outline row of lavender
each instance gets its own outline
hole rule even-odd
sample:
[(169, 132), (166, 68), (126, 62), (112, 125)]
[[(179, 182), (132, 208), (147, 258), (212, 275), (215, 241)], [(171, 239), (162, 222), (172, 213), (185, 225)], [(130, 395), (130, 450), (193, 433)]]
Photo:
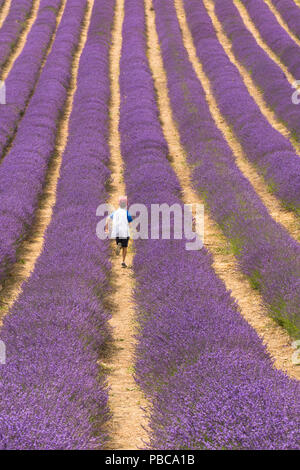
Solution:
[[(168, 78), (169, 95), (182, 142), (187, 152), (187, 158), (192, 170), (192, 180), (195, 188), (206, 202), (212, 216), (220, 226), (230, 242), (241, 269), (251, 280), (253, 287), (259, 289), (274, 318), (288, 329), (290, 333), (296, 336), (300, 334), (300, 271), (300, 248), (298, 243), (290, 237), (286, 230), (272, 219), (251, 185), (238, 168), (231, 150), (219, 129), (215, 125), (207, 104), (204, 91), (197, 77), (183, 45), (175, 8), (172, 1), (159, 2), (154, 0), (158, 33), (161, 44), (164, 63)], [(220, 81), (224, 84), (224, 77), (219, 77)], [(206, 28), (202, 28), (203, 34)]]
[(300, 75), (300, 70), (299, 55), (300, 51), (299, 47), (285, 30), (279, 24), (273, 13), (270, 11), (269, 7), (265, 3), (258, 0), (242, 0), (242, 2), (246, 8), (249, 14), (251, 19), (257, 28), (263, 40), (273, 51), (280, 59), (282, 63), (286, 65), (290, 73), (297, 79)]
[[(136, 378), (151, 402), (150, 447), (157, 449), (270, 449), (299, 448), (300, 385), (272, 367), (271, 361), (256, 333), (241, 317), (232, 298), (212, 269), (210, 256), (205, 249), (195, 252), (185, 251), (185, 240), (148, 240), (135, 242), (134, 272), (136, 279), (135, 299), (139, 324), (138, 343), (136, 355)], [(130, 200), (148, 205), (152, 203), (179, 203), (179, 183), (168, 162), (168, 148), (162, 134), (155, 99), (155, 94), (146, 54), (144, 9), (143, 0), (126, 0), (120, 82), (121, 90), (120, 126), (122, 150), (125, 166), (124, 176)]]
[(201, 0), (185, 0), (184, 4), (188, 22), (196, 48), (197, 54), (210, 81), (220, 110), (241, 143), (247, 157), (256, 167), (259, 172), (265, 179), (270, 189), (285, 205), (300, 215), (300, 160), (290, 143), (278, 132), (274, 129), (263, 115), (254, 100), (250, 95), (237, 69), (231, 62), (218, 40), (210, 18)]
[(19, 0), (17, 1), (12, 1), (9, 12), (4, 22), (0, 31), (0, 71), (5, 64), (8, 59), (11, 52), (24, 28), (25, 23), (32, 11), (34, 0)]
[(99, 241), (96, 236), (96, 209), (98, 204), (107, 198), (105, 184), (110, 174), (107, 168), (109, 153), (107, 142), (108, 125), (107, 121), (109, 94), (109, 48), (114, 2), (104, 1), (95, 2), (87, 42), (80, 61), (78, 81), (70, 123), (70, 136), (63, 160), (57, 191), (57, 200), (52, 219), (46, 234), (44, 250), (37, 262), (34, 273), (24, 285), (22, 294), (15, 304), (10, 315), (6, 316), (0, 336), (7, 346), (7, 364), (1, 366), (0, 417), (0, 449), (71, 449), (102, 448), (104, 441), (103, 425), (108, 418), (106, 386), (96, 362), (108, 336), (107, 320), (108, 316), (102, 304), (102, 293), (109, 290), (107, 275), (110, 269), (108, 243)]
[(294, 0), (271, 0), (272, 3), (278, 11), (292, 32), (300, 39), (300, 13), (299, 6), (295, 4)]
[(55, 33), (57, 16), (62, 4), (62, 0), (42, 0), (38, 12), (36, 20), (28, 36), (23, 49), (20, 55), (16, 60), (13, 67), (6, 80), (6, 105), (0, 107), (0, 160), (1, 162), (3, 152), (7, 147), (8, 143), (11, 141), (16, 130), (18, 121), (24, 113), (29, 100), (33, 93), (35, 86), (40, 75), (42, 62), (46, 54), (52, 37)]
[(87, 0), (69, 0), (67, 4), (50, 54), (41, 74), (34, 93), (23, 119), (20, 123), (13, 145), (0, 167), (1, 206), (0, 211), (0, 237), (1, 241), (0, 254), (0, 278), (5, 274), (7, 269), (16, 258), (16, 251), (21, 240), (23, 240), (31, 226), (40, 196), (42, 193), (48, 164), (55, 150), (56, 138), (59, 120), (63, 113), (72, 71), (72, 65), (73, 55), (78, 44), (87, 4)]
[[(293, 104), (292, 99), (293, 90), (281, 70), (258, 44), (246, 27), (237, 9), (231, 0), (214, 0), (215, 6), (215, 11), (223, 27), (225, 32), (231, 41), (233, 53), (249, 72), (253, 80), (261, 89), (266, 102), (274, 111), (278, 117), (289, 129), (293, 139), (300, 141), (300, 110), (299, 106)], [(281, 36), (285, 32), (280, 28)], [(274, 39), (277, 39), (275, 34)], [(297, 58), (295, 63), (297, 64)]]

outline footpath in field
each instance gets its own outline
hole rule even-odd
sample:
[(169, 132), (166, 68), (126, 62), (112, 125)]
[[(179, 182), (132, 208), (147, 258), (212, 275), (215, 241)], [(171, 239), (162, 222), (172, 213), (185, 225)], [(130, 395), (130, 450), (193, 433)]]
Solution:
[(248, 179), (270, 214), (276, 222), (284, 226), (295, 240), (300, 241), (300, 224), (298, 218), (292, 213), (283, 208), (279, 200), (267, 189), (266, 184), (263, 179), (257, 172), (254, 166), (249, 162), (241, 145), (224, 118), (221, 113), (214, 95), (213, 87), (203, 69), (202, 65), (197, 56), (196, 50), (191, 33), (188, 26), (182, 0), (175, 0), (175, 6), (184, 44), (189, 56), (189, 59), (205, 92), (205, 97), (209, 107), (210, 112), (214, 120), (216, 125), (221, 131), (233, 153), (238, 167), (244, 176)]
[[(108, 384), (110, 389), (109, 398), (109, 405), (112, 415), (109, 424), (109, 430), (110, 440), (108, 444), (108, 449), (137, 449), (145, 447), (147, 439), (145, 410), (147, 404), (141, 391), (137, 386), (133, 377), (134, 369), (135, 330), (136, 326), (134, 320), (134, 305), (132, 299), (132, 294), (134, 287), (134, 279), (131, 267), (134, 254), (132, 244), (129, 248), (127, 269), (121, 269), (121, 257), (116, 257), (113, 252), (111, 259), (112, 268), (111, 273), (112, 282), (114, 289), (111, 300), (114, 306), (110, 324), (112, 328), (112, 336), (113, 340), (107, 360), (102, 366), (108, 371)], [(113, 31), (110, 58), (111, 97), (110, 112), (110, 140), (111, 162), (111, 175), (112, 181), (111, 196), (108, 202), (116, 208), (118, 207), (118, 196), (126, 194), (126, 190), (123, 178), (123, 161), (121, 156), (119, 126), (120, 92), (119, 80), (120, 70), (120, 60), (122, 44), (122, 28), (124, 16), (124, 0), (117, 0), (115, 10), (115, 21)], [(116, 247), (112, 242), (112, 251)]]
[(2, 1), (2, 6), (0, 12), (0, 28), (1, 28), (8, 14), (11, 5), (11, 1), (13, 0), (6, 0)]
[(77, 78), (80, 58), (86, 42), (92, 9), (92, 1), (89, 0), (82, 25), (82, 29), (79, 42), (73, 57), (71, 77), (67, 93), (67, 97), (63, 113), (58, 126), (55, 149), (47, 171), (43, 194), (39, 202), (39, 206), (35, 214), (35, 219), (28, 236), (18, 249), (17, 257), (17, 261), (13, 266), (9, 274), (9, 278), (5, 280), (4, 286), (0, 292), (0, 320), (7, 313), (20, 294), (23, 282), (28, 279), (34, 268), (35, 264), (43, 249), (44, 241), (44, 235), (51, 220), (52, 213), (56, 198), (56, 189), (59, 176), (62, 158), (68, 139), (68, 133), (69, 121), (72, 109), (74, 96), (77, 86)]
[[(300, 380), (300, 370), (292, 364), (291, 358), (294, 351), (291, 346), (291, 340), (285, 331), (271, 320), (269, 318), (260, 295), (252, 289), (248, 280), (238, 269), (236, 261), (232, 253), (226, 252), (227, 243), (219, 228), (205, 211), (205, 244), (214, 257), (213, 268), (237, 301), (242, 315), (257, 332), (262, 339), (275, 362), (276, 367), (287, 372), (292, 377)], [(178, 131), (173, 118), (168, 94), (167, 79), (162, 60), (155, 22), (155, 14), (151, 0), (146, 0), (148, 40), (148, 52), (151, 69), (155, 83), (160, 114), (165, 137), (174, 158), (172, 164), (183, 189), (183, 200), (187, 203), (203, 203), (192, 188), (190, 173), (186, 160), (185, 151), (181, 145)]]
[(31, 9), (23, 24), (22, 28), (20, 33), (13, 43), (10, 49), (11, 49), (10, 53), (1, 67), (0, 79), (4, 81), (7, 77), (14, 63), (21, 53), (23, 49), (27, 39), (27, 37), (37, 17), (38, 12), (40, 4), (40, 0), (33, 0)]

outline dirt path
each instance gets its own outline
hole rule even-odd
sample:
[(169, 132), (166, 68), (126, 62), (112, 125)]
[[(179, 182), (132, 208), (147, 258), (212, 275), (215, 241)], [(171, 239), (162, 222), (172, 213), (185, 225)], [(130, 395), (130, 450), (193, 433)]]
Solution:
[(0, 28), (1, 28), (8, 14), (11, 4), (12, 0), (6, 0), (6, 2), (4, 3), (0, 12)]
[[(231, 291), (238, 304), (241, 314), (246, 320), (257, 332), (265, 344), (270, 354), (274, 359), (276, 368), (286, 371), (289, 376), (300, 380), (300, 368), (292, 364), (291, 358), (294, 351), (291, 346), (291, 340), (285, 331), (269, 318), (260, 296), (252, 290), (246, 277), (238, 270), (235, 258), (231, 253), (226, 253), (226, 248), (228, 244), (221, 231), (211, 218), (206, 210), (205, 217), (205, 244), (213, 257), (213, 267), (218, 276), (223, 280), (227, 289)], [(186, 161), (185, 151), (181, 145), (178, 131), (172, 113), (168, 93), (166, 73), (164, 69), (157, 33), (155, 27), (155, 14), (152, 4), (152, 0), (145, 0), (148, 37), (148, 55), (157, 93), (157, 99), (164, 135), (169, 147), (172, 158), (172, 166), (178, 176), (183, 192), (183, 203), (203, 203), (198, 194), (192, 189), (190, 173)]]
[(40, 0), (33, 0), (32, 8), (28, 17), (24, 23), (24, 27), (21, 33), (18, 37), (16, 41), (15, 45), (11, 50), (10, 56), (3, 66), (0, 74), (1, 80), (5, 81), (14, 63), (21, 53), (23, 49), (32, 26), (36, 19), (40, 4)]
[[(108, 449), (138, 449), (146, 446), (142, 443), (147, 441), (147, 434), (144, 428), (147, 424), (145, 414), (140, 407), (146, 408), (147, 404), (141, 391), (137, 386), (134, 380), (133, 375), (135, 340), (134, 304), (132, 298), (132, 292), (134, 288), (134, 279), (131, 267), (133, 256), (133, 249), (130, 245), (127, 262), (129, 268), (121, 269), (121, 257), (116, 257), (113, 252), (111, 257), (112, 269), (111, 274), (115, 290), (111, 300), (115, 306), (110, 324), (113, 331), (113, 342), (111, 353), (104, 366), (108, 371), (108, 384), (110, 388), (109, 399), (109, 406), (112, 414), (112, 418), (109, 424), (110, 441), (108, 445)], [(115, 15), (110, 56), (111, 101), (110, 106), (110, 141), (112, 180), (112, 191), (109, 203), (118, 208), (118, 195), (127, 194), (123, 178), (123, 162), (121, 154), (119, 126), (120, 90), (119, 83), (120, 61), (122, 42), (122, 27), (124, 16), (124, 0), (116, 0)], [(116, 246), (112, 242), (112, 249)]]
[(209, 80), (203, 69), (202, 65), (198, 58), (196, 50), (191, 33), (188, 26), (182, 0), (175, 0), (175, 5), (182, 35), (184, 45), (188, 53), (190, 62), (191, 62), (198, 78), (205, 92), (206, 99), (212, 116), (216, 125), (221, 131), (232, 151), (235, 157), (237, 166), (244, 175), (249, 181), (264, 204), (267, 208), (270, 214), (276, 222), (284, 226), (295, 240), (300, 241), (300, 221), (292, 212), (285, 210), (275, 196), (269, 193), (266, 185), (262, 177), (257, 173), (255, 168), (248, 160), (238, 140), (234, 135), (219, 109)]
[(93, 4), (95, 0), (88, 0), (88, 7), (85, 14), (79, 43), (73, 57), (72, 68), (72, 74), (63, 115), (59, 123), (58, 128), (55, 151), (47, 172), (44, 190), (40, 203), (35, 215), (35, 220), (28, 237), (21, 245), (18, 251), (16, 264), (13, 267), (8, 277), (0, 294), (0, 320), (7, 313), (22, 291), (22, 283), (27, 280), (34, 269), (35, 264), (43, 249), (45, 232), (51, 221), (52, 213), (56, 200), (56, 189), (59, 176), (63, 153), (67, 144), (69, 121), (72, 109), (74, 95), (77, 87), (77, 79), (80, 57), (86, 42)]
[[(281, 16), (270, 0), (264, 0), (264, 1), (268, 6), (271, 11), (276, 18), (276, 19), (279, 24), (290, 36), (296, 44), (300, 47), (300, 39), (297, 38), (297, 37), (289, 27), (288, 25)], [(299, 7), (299, 2), (298, 5)]]
[[(238, 70), (244, 83), (248, 90), (249, 94), (254, 100), (260, 109), (261, 112), (269, 122), (272, 127), (282, 134), (285, 138), (289, 140), (298, 155), (300, 156), (300, 143), (296, 142), (291, 136), (290, 130), (278, 119), (275, 112), (270, 108), (264, 100), (261, 92), (255, 84), (247, 70), (235, 57), (231, 48), (231, 44), (222, 27), (214, 11), (214, 5), (213, 0), (203, 0), (204, 5), (211, 19), (218, 39), (229, 59), (235, 66)], [(247, 27), (248, 23), (244, 25)]]

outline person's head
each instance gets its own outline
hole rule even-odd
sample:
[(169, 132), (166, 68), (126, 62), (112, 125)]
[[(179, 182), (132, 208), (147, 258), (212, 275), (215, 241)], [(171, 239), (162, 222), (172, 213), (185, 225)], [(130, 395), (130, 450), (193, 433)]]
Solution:
[(123, 209), (127, 208), (127, 198), (126, 196), (122, 196), (120, 197), (119, 198), (119, 207), (121, 208), (125, 208)]

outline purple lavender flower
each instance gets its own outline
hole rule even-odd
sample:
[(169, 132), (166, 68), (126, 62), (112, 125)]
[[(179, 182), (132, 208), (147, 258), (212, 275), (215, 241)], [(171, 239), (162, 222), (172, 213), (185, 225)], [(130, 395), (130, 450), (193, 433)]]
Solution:
[(25, 115), (19, 126), (18, 131), (11, 150), (6, 156), (0, 168), (0, 279), (4, 275), (7, 269), (16, 259), (16, 250), (20, 241), (24, 239), (32, 223), (44, 185), (47, 167), (55, 149), (55, 142), (58, 122), (61, 116), (67, 96), (67, 90), (71, 75), (71, 67), (73, 55), (80, 36), (81, 25), (84, 17), (86, 1), (78, 0), (69, 0), (66, 6), (65, 13), (59, 26), (53, 46), (36, 87), (35, 92), (29, 104)]
[[(95, 2), (87, 42), (81, 57), (76, 91), (70, 123), (70, 136), (64, 154), (53, 217), (46, 233), (44, 250), (37, 262), (34, 272), (25, 285), (22, 293), (9, 315), (5, 316), (1, 336), (7, 347), (7, 363), (1, 367), (0, 408), (0, 449), (79, 449), (102, 448), (106, 437), (102, 427), (108, 417), (106, 385), (96, 362), (108, 336), (107, 320), (108, 314), (103, 307), (102, 292), (109, 292), (108, 274), (110, 266), (108, 261), (109, 251), (108, 243), (98, 240), (95, 233), (96, 222), (96, 209), (99, 203), (107, 198), (105, 186), (109, 173), (107, 166), (109, 159), (107, 140), (109, 88), (109, 73), (108, 56), (113, 15), (113, 2)], [(70, 11), (70, 25), (74, 19)], [(85, 2), (79, 2), (83, 8)]]

